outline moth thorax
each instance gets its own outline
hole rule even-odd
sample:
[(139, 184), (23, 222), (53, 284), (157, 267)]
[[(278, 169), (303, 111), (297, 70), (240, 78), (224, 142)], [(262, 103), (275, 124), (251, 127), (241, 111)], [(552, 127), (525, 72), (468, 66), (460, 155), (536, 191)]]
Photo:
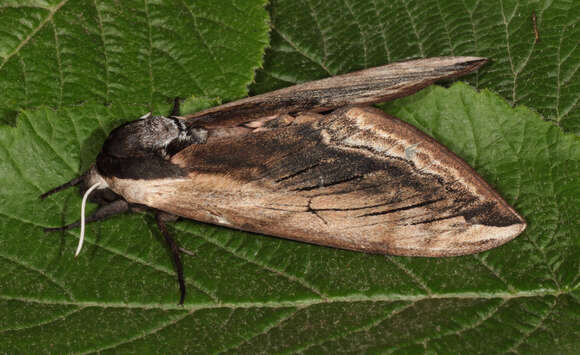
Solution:
[(102, 152), (106, 155), (115, 158), (134, 158), (146, 155), (156, 154), (166, 159), (188, 145), (198, 143), (204, 143), (207, 138), (207, 131), (202, 129), (188, 129), (180, 118), (173, 117), (155, 116), (147, 115), (140, 119), (128, 123), (119, 127), (111, 132), (104, 145)]
[(159, 148), (167, 146), (176, 139), (185, 139), (187, 134), (186, 129), (182, 122), (176, 118), (169, 118), (162, 116), (153, 116), (153, 117), (143, 120), (143, 129), (140, 133), (143, 146), (147, 148)]

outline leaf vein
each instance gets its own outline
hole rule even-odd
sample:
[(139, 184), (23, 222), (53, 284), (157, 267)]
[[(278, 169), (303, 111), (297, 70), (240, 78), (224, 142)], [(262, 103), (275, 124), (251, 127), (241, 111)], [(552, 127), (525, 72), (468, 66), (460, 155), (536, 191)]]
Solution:
[(402, 4), (403, 6), (409, 19), (410, 24), (417, 41), (416, 43), (420, 53), (420, 57), (425, 57), (425, 51), (423, 47), (423, 43), (421, 41), (421, 37), (417, 29), (417, 26), (409, 9), (407, 1), (402, 0)]
[(7, 160), (17, 174), (21, 177), (23, 181), (30, 185), (35, 187), (39, 193), (40, 195), (43, 191), (44, 192), (42, 188), (38, 185), (37, 185), (35, 181), (30, 180), (24, 173), (20, 167), (17, 163), (17, 162), (11, 154), (9, 149), (0, 143), (0, 148), (4, 150)]
[(186, 3), (182, 0), (182, 4), (188, 11), (192, 19), (194, 24), (194, 28), (197, 35), (214, 60), (221, 74), (224, 75), (225, 72), (222, 66), (221, 61), (217, 60), (217, 57), (208, 43), (200, 31), (198, 22), (196, 17), (192, 10), (188, 7)]
[(390, 256), (385, 257), (394, 265), (401, 270), (408, 276), (417, 284), (428, 294), (426, 295), (432, 295), (432, 291), (423, 280), (410, 270), (397, 261), (396, 262), (396, 257)]
[(0, 258), (2, 258), (6, 260), (22, 267), (26, 269), (34, 272), (42, 276), (49, 281), (60, 288), (68, 297), (73, 303), (76, 299), (72, 293), (65, 286), (65, 285), (44, 271), (33, 266), (25, 263), (12, 257), (6, 255), (0, 254)]
[(448, 44), (450, 49), (450, 54), (454, 56), (454, 48), (451, 37), (450, 31), (447, 23), (445, 20), (443, 12), (441, 6), (440, 0), (437, 0), (436, 3), (438, 12), (441, 19), (441, 22), (443, 26)]
[(77, 172), (77, 168), (76, 168), (69, 164), (69, 163), (65, 158), (65, 157), (60, 155), (58, 151), (53, 147), (47, 139), (40, 134), (30, 120), (22, 120), (28, 123), (32, 133), (33, 133), (39, 138), (41, 142), (45, 143), (45, 144), (54, 154), (57, 157), (73, 172)]
[[(438, 333), (432, 337), (427, 336), (416, 341), (411, 344), (416, 344), (423, 343), (427, 348), (429, 342), (433, 340), (437, 340), (449, 336), (455, 335), (459, 336), (461, 334), (465, 332), (476, 328), (497, 314), (501, 307), (507, 303), (507, 300), (503, 299), (499, 304), (473, 323), (468, 325), (463, 326), (459, 329), (455, 330), (451, 330), (443, 333)], [(397, 349), (410, 345), (408, 344), (403, 344), (389, 350), (399, 350)]]
[[(62, 0), (61, 2), (51, 9), (46, 9), (49, 11), (47, 17), (23, 40), (17, 45), (15, 49), (6, 56), (0, 65), (0, 71), (4, 67), (9, 60), (15, 55), (20, 52), (21, 49), (28, 44), (37, 33), (50, 21), (51, 21), (56, 12), (69, 1), (67, 0)], [(41, 8), (40, 6), (36, 8)]]
[(151, 20), (149, 10), (149, 5), (148, 0), (144, 0), (146, 19), (148, 34), (148, 40), (149, 48), (147, 58), (149, 74), (150, 86), (150, 104), (154, 103), (153, 102), (153, 97), (155, 90), (155, 81), (153, 71), (152, 59), (153, 53), (153, 44), (152, 35)]
[(63, 71), (61, 54), (60, 49), (60, 43), (55, 23), (51, 19), (50, 23), (53, 31), (55, 56), (57, 65), (58, 77), (59, 82), (58, 85), (58, 102), (57, 107), (59, 108), (62, 106), (64, 93), (64, 78)]
[(238, 253), (235, 249), (229, 248), (214, 241), (210, 239), (203, 235), (199, 235), (195, 234), (183, 229), (180, 230), (183, 232), (188, 233), (201, 238), (205, 240), (209, 243), (222, 249), (234, 256), (251, 264), (258, 266), (268, 271), (287, 279), (292, 282), (296, 282), (312, 292), (322, 298), (328, 297), (320, 290), (313, 285), (308, 282), (304, 279), (287, 273), (282, 270), (277, 269), (270, 266), (264, 263), (259, 262), (251, 259)]
[(228, 348), (223, 349), (217, 352), (219, 354), (227, 352), (232, 350), (241, 348), (244, 344), (248, 344), (254, 339), (262, 335), (266, 334), (273, 329), (281, 326), (285, 322), (293, 317), (297, 313), (302, 309), (300, 308), (296, 308), (291, 312), (277, 319), (273, 322), (262, 329), (262, 331), (255, 334), (240, 342), (239, 343)]
[(309, 0), (305, 0), (307, 1), (303, 1), (306, 3), (311, 15), (316, 28), (320, 35), (320, 39), (322, 43), (322, 47), (323, 57), (321, 62), (325, 62), (327, 60), (328, 56), (328, 52), (326, 39), (318, 18), (317, 14), (312, 6), (312, 5)]
[(166, 322), (164, 322), (157, 326), (146, 331), (138, 333), (138, 335), (124, 339), (118, 342), (106, 345), (105, 346), (87, 351), (86, 354), (96, 353), (100, 353), (107, 350), (115, 349), (115, 348), (142, 340), (149, 336), (153, 335), (171, 326), (175, 325), (186, 318), (193, 314), (196, 310), (192, 310), (192, 311), (181, 314), (177, 317), (171, 318)]
[(487, 269), (498, 279), (503, 283), (504, 283), (510, 292), (515, 292), (516, 288), (512, 285), (505, 279), (485, 261), (486, 260), (479, 255), (480, 254), (476, 254), (472, 256), (477, 260)]
[(366, 40), (367, 36), (365, 36), (361, 27), (360, 23), (357, 18), (356, 20), (356, 15), (351, 5), (348, 0), (343, 0), (346, 8), (347, 8), (352, 18), (355, 19), (354, 23), (356, 24), (360, 37), (363, 50), (364, 66), (365, 68), (369, 66), (368, 63), (368, 46), (366, 42)]
[(514, 105), (516, 102), (517, 80), (518, 73), (515, 69), (510, 47), (510, 42), (509, 21), (506, 17), (503, 0), (500, 0), (500, 6), (502, 19), (505, 29), (506, 48), (510, 69), (512, 73), (513, 77), (512, 96), (511, 104)]
[(276, 27), (272, 26), (272, 30), (277, 32), (283, 40), (284, 40), (300, 54), (311, 61), (319, 66), (331, 76), (334, 75), (330, 70), (322, 61), (318, 60), (317, 60), (311, 55), (310, 55), (298, 47), (298, 45), (293, 42), (290, 38), (278, 30)]
[(61, 321), (65, 321), (68, 317), (85, 309), (87, 307), (78, 307), (51, 319), (45, 320), (37, 323), (24, 326), (18, 326), (10, 328), (0, 329), (0, 334), (5, 332), (30, 330), (35, 328), (42, 327)]
[[(314, 346), (320, 346), (325, 343), (342, 339), (357, 333), (366, 332), (375, 328), (386, 321), (410, 308), (414, 306), (416, 302), (412, 302), (403, 305), (399, 308), (394, 310), (390, 310), (385, 314), (381, 317), (371, 320), (368, 324), (358, 327), (347, 332), (343, 332), (336, 336), (332, 336), (319, 342), (313, 343), (304, 348), (299, 350), (302, 353)], [(359, 349), (361, 353), (366, 349)], [(369, 347), (373, 344), (368, 344)]]
[(106, 42), (103, 23), (103, 19), (102, 14), (96, 1), (97, 0), (93, 0), (93, 4), (97, 15), (97, 19), (99, 31), (99, 36), (101, 41), (103, 53), (104, 63), (103, 68), (105, 72), (105, 103), (109, 103), (110, 87), (109, 89), (110, 83), (109, 58), (107, 52)]
[(183, 306), (175, 304), (147, 304), (112, 302), (70, 301), (41, 299), (30, 297), (20, 297), (0, 295), (1, 300), (15, 300), (39, 304), (64, 305), (69, 305), (125, 309), (152, 309), (175, 310), (192, 309), (199, 310), (222, 309), (280, 308), (302, 307), (320, 304), (374, 302), (391, 302), (406, 301), (415, 302), (427, 300), (444, 299), (470, 300), (475, 299), (503, 299), (508, 300), (524, 298), (540, 298), (548, 296), (557, 296), (571, 293), (575, 290), (568, 290), (564, 292), (557, 290), (540, 289), (533, 291), (520, 291), (516, 293), (504, 292), (487, 293), (481, 292), (444, 293), (429, 295), (382, 295), (366, 296), (358, 294), (351, 296), (338, 296), (328, 297), (324, 299), (318, 298), (294, 300), (295, 301), (237, 302), (209, 303), (200, 303), (196, 305), (188, 304)]
[(384, 21), (381, 21), (380, 16), (381, 18), (379, 11), (376, 0), (372, 0), (373, 2), (373, 7), (375, 11), (375, 14), (379, 23), (381, 36), (383, 40), (383, 48), (384, 48), (387, 59), (387, 63), (391, 63), (391, 56), (388, 44), (386, 33), (386, 29), (384, 23)]
[(517, 348), (527, 339), (535, 332), (539, 329), (546, 320), (552, 313), (554, 309), (558, 303), (558, 299), (556, 298), (555, 297), (554, 301), (550, 307), (542, 317), (541, 317), (539, 322), (531, 329), (527, 332), (523, 333), (522, 337), (515, 342), (506, 352), (506, 353), (511, 352), (517, 352)]

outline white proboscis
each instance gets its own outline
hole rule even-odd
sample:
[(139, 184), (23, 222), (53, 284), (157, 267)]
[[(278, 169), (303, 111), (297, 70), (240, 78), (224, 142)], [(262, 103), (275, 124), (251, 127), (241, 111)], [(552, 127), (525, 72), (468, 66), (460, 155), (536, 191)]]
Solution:
[(102, 183), (101, 182), (97, 182), (88, 189), (85, 193), (82, 200), (81, 211), (81, 225), (80, 236), (78, 245), (77, 249), (75, 253), (75, 257), (78, 256), (82, 248), (84, 240), (85, 228), (85, 211), (86, 203), (87, 199), (91, 192), (100, 187), (101, 187)]

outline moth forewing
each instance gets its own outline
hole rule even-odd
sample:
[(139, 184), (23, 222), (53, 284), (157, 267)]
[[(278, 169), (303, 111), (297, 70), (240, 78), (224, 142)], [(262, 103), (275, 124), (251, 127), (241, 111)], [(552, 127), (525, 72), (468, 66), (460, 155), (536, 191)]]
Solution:
[(437, 81), (461, 76), (476, 70), (487, 62), (487, 58), (477, 57), (433, 57), (402, 62), (376, 67), (305, 83), (239, 100), (182, 117), (190, 124), (205, 127), (222, 127), (232, 126), (266, 117), (292, 112), (320, 112), (350, 105), (368, 105), (373, 103), (382, 102), (409, 95)]

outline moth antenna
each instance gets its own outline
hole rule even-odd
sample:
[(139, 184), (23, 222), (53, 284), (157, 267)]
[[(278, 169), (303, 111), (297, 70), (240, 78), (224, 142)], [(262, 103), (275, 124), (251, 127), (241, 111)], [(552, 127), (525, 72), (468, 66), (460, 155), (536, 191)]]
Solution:
[(75, 253), (76, 258), (79, 254), (82, 248), (84, 240), (85, 228), (85, 212), (86, 202), (91, 192), (100, 187), (101, 187), (102, 183), (101, 182), (97, 182), (88, 189), (85, 193), (82, 200), (81, 209), (81, 223), (80, 228), (81, 226), (79, 242), (77, 249)]
[(58, 192), (68, 188), (74, 186), (78, 185), (82, 180), (84, 177), (84, 175), (82, 175), (69, 181), (46, 192), (41, 195), (40, 196), (41, 201), (42, 200), (51, 195)]

